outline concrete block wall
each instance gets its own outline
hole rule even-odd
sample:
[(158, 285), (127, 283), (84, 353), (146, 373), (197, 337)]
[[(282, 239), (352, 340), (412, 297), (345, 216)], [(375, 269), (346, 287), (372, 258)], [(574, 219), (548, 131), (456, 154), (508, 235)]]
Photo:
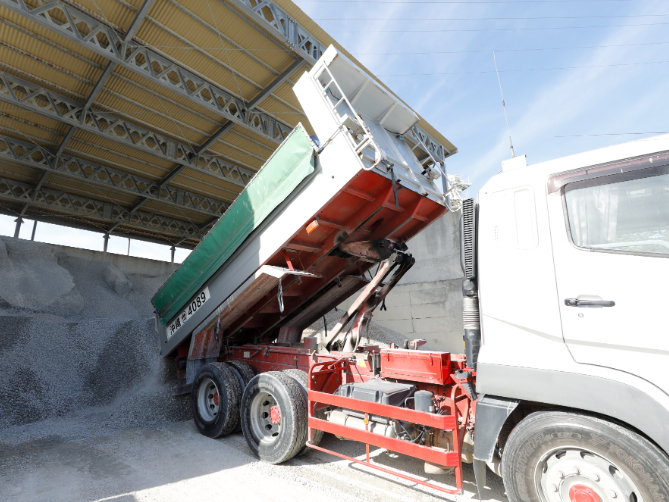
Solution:
[(87, 262), (93, 262), (110, 263), (116, 266), (126, 274), (141, 274), (154, 277), (171, 275), (178, 266), (178, 264), (163, 261), (91, 250), (61, 245), (57, 245), (32, 241), (5, 236), (0, 236), (0, 240), (10, 246), (14, 243), (36, 250), (42, 249), (45, 252), (53, 252), (59, 255), (83, 260)]
[[(463, 274), (460, 265), (460, 238), (459, 221), (460, 213), (447, 213), (408, 243), (409, 250), (416, 259), (416, 263), (389, 295), (386, 301), (387, 311), (376, 310), (373, 319), (375, 323), (404, 335), (408, 340), (420, 338), (426, 339), (427, 343), (423, 348), (458, 353), (465, 351), (463, 342), (462, 299), (461, 286)], [(346, 308), (352, 303), (350, 298), (339, 307)]]

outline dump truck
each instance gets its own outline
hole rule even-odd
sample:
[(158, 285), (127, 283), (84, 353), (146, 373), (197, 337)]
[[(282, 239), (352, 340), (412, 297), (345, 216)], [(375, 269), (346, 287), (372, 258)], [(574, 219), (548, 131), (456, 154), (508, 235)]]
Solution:
[[(669, 274), (669, 138), (633, 143), (532, 166), (521, 156), (506, 162), (474, 199), (461, 200), (459, 189), (436, 156), (428, 138), (415, 134), (416, 113), (331, 46), (314, 67), (301, 76), (293, 88), (316, 135), (310, 137), (302, 126), (296, 127), (196, 248), (153, 297), (162, 356), (173, 360), (182, 382), (175, 393), (189, 393), (195, 425), (202, 434), (216, 439), (241, 429), (251, 452), (263, 461), (279, 464), (314, 448), (448, 494), (463, 493), (463, 463), (472, 464), (480, 494), (489, 470), (502, 476), (510, 501), (669, 501), (669, 386), (664, 365), (669, 347), (660, 318)], [(463, 354), (421, 349), (425, 340), (407, 340), (402, 347), (381, 348), (364, 339), (374, 312), (414, 263), (407, 242), (449, 211), (460, 211), (464, 341)], [(422, 460), (431, 474), (454, 473), (455, 487), (371, 463), (369, 445)], [(366, 444), (366, 459), (353, 458), (320, 445), (325, 432)], [(304, 330), (350, 297), (355, 297), (333, 329), (305, 337)]]

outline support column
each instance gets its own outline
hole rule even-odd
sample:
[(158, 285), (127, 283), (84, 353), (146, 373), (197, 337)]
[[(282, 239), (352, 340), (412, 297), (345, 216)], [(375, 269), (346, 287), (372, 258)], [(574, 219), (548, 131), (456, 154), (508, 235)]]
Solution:
[(108, 249), (108, 243), (110, 236), (108, 233), (105, 233), (103, 237), (104, 240), (103, 251), (104, 252), (106, 253)]
[(175, 254), (176, 246), (173, 246), (169, 249), (171, 249), (171, 263), (174, 263), (175, 258)]
[(15, 221), (16, 223), (15, 229), (14, 238), (18, 238), (19, 236), (21, 225), (22, 224), (24, 220), (19, 216)]
[(31, 236), (31, 241), (34, 241), (35, 239), (36, 230), (37, 224), (38, 223), (37, 220), (34, 220), (34, 223)]
[(129, 237), (128, 239), (128, 243), (127, 254), (129, 256), (130, 249), (130, 245), (131, 241)]

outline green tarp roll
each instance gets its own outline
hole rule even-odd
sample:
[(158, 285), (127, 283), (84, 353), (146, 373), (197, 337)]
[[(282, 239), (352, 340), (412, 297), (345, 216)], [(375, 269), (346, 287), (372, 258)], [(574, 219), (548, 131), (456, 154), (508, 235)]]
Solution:
[(304, 179), (314, 171), (314, 152), (310, 139), (299, 123), (258, 172), (211, 230), (187, 258), (158, 291), (151, 301), (163, 325), (170, 321), (204, 285), (207, 280), (219, 269), (243, 242)]

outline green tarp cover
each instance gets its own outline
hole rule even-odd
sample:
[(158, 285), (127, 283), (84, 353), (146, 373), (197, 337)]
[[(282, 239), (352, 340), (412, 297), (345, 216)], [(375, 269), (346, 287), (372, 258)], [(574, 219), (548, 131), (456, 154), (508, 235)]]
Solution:
[(304, 179), (314, 171), (314, 150), (306, 132), (299, 123), (246, 187), (205, 237), (187, 258), (158, 291), (152, 301), (163, 325), (173, 318), (188, 301), (202, 288), (205, 283), (226, 261), (243, 242)]

